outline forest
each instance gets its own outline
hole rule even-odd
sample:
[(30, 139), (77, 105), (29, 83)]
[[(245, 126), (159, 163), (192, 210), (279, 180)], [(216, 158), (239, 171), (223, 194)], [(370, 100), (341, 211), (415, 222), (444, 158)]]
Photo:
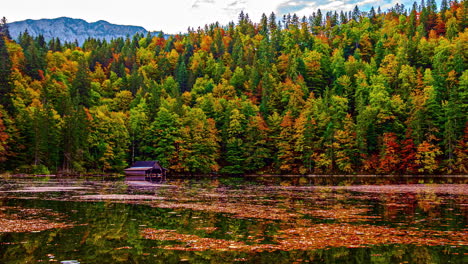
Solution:
[(189, 28), (186, 34), (153, 37), (139, 34), (109, 41), (89, 38), (80, 46), (76, 43), (61, 42), (58, 38), (47, 41), (42, 36), (34, 37), (25, 32), (16, 40), (11, 39), (5, 17), (0, 25), (0, 172), (44, 174), (55, 173), (117, 173), (136, 160), (158, 160), (173, 173), (186, 175), (199, 174), (241, 175), (252, 174), (466, 174), (468, 170), (468, 29), (468, 1), (442, 0), (440, 7), (432, 0), (408, 7), (398, 4), (385, 12), (379, 8), (362, 11), (357, 8), (350, 12), (314, 12), (309, 17), (265, 15), (255, 23), (246, 14), (240, 13), (237, 21), (224, 25), (214, 23), (198, 29)]

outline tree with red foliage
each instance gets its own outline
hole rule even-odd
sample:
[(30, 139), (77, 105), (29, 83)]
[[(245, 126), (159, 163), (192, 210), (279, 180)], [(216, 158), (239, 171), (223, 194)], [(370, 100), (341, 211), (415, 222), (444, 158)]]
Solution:
[(444, 36), (446, 32), (446, 25), (441, 16), (439, 15), (436, 21), (435, 30), (438, 36)]
[(456, 171), (467, 174), (468, 170), (468, 121), (465, 126), (464, 135), (462, 139), (460, 139), (460, 140), (455, 148), (454, 153), (456, 157), (454, 166)]
[(380, 156), (380, 160), (378, 170), (378, 172), (386, 174), (392, 174), (396, 173), (399, 169), (400, 163), (400, 146), (398, 142), (397, 137), (395, 133), (385, 133), (383, 137), (383, 148)]
[(410, 136), (413, 133), (409, 130), (406, 135), (406, 139), (401, 142), (401, 148), (400, 152), (401, 160), (399, 168), (400, 173), (408, 173), (412, 174), (417, 173), (417, 166), (415, 162), (416, 158), (416, 146), (413, 140)]
[(3, 162), (6, 160), (7, 156), (7, 149), (8, 149), (7, 145), (9, 137), (9, 136), (6, 132), (6, 126), (4, 125), (3, 118), (3, 114), (1, 110), (0, 112), (0, 161)]

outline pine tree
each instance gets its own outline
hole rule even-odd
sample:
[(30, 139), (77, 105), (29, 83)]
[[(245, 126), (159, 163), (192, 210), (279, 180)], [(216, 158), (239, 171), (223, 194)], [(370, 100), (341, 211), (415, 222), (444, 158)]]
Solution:
[(70, 94), (71, 94), (73, 103), (79, 106), (89, 107), (91, 104), (91, 81), (89, 75), (89, 70), (88, 65), (85, 59), (81, 58), (78, 62), (78, 70), (75, 77), (72, 82)]
[(10, 40), (11, 40), (11, 37), (7, 20), (4, 16), (0, 21), (0, 36), (4, 37)]
[(6, 37), (2, 34), (0, 34), (0, 102), (4, 107), (10, 114), (14, 111), (11, 99), (12, 86), (11, 73), (11, 69), (12, 65), (9, 53), (7, 49), (6, 42)]

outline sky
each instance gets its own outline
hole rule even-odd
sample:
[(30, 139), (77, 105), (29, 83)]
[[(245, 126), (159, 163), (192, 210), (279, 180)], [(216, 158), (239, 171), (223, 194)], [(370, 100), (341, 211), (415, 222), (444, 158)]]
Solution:
[(183, 33), (187, 31), (188, 27), (197, 28), (218, 21), (221, 25), (225, 25), (231, 21), (237, 22), (238, 16), (241, 11), (248, 13), (253, 22), (259, 22), (262, 13), (269, 14), (274, 11), (278, 18), (287, 13), (296, 13), (301, 17), (310, 15), (319, 8), (323, 11), (349, 11), (357, 5), (361, 11), (368, 11), (373, 5), (376, 9), (379, 5), (383, 11), (401, 2), (408, 8), (412, 5), (413, 0), (343, 0), (339, 1), (333, 0), (168, 0), (126, 0), (81, 0), (77, 1), (63, 0), (6, 0), (1, 4), (0, 17), (5, 16), (9, 22), (31, 19), (55, 18), (64, 16), (74, 18), (80, 18), (90, 22), (105, 20), (114, 24), (142, 26), (149, 31), (162, 31), (170, 34)]

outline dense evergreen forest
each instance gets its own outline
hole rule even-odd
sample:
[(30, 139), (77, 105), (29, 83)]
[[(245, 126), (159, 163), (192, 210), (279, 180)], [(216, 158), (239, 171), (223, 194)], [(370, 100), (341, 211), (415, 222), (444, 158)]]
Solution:
[(5, 18), (0, 26), (0, 171), (35, 173), (49, 173), (119, 172), (135, 160), (158, 160), (175, 173), (207, 173), (232, 174), (255, 173), (320, 174), (344, 173), (409, 174), (466, 173), (468, 164), (468, 127), (467, 123), (468, 87), (468, 1), (442, 1), (440, 8), (431, 0), (407, 8), (400, 4), (384, 12), (379, 9), (362, 12), (356, 7), (352, 12), (322, 12), (318, 10), (309, 17), (264, 15), (259, 22), (252, 22), (247, 14), (241, 13), (237, 22), (222, 26), (216, 23), (168, 38), (137, 35), (108, 42), (89, 38), (81, 47), (74, 43), (62, 43), (59, 38), (46, 41), (42, 36), (32, 37), (26, 32), (15, 41), (10, 38)]

